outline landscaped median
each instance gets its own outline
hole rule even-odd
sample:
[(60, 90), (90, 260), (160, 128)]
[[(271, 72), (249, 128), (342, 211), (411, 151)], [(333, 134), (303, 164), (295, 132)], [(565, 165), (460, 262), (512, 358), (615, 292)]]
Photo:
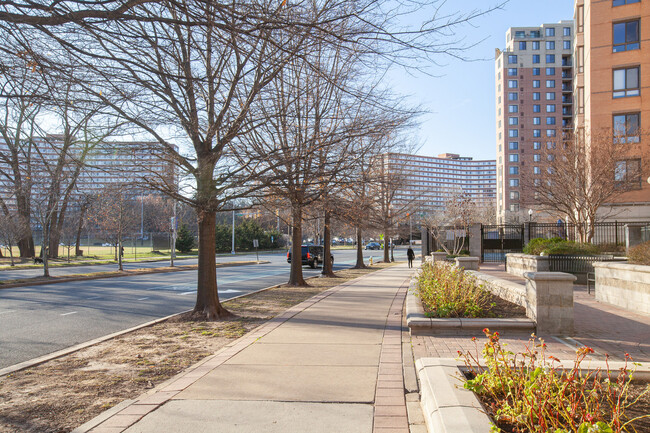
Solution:
[[(62, 276), (44, 277), (38, 277), (9, 280), (0, 280), (0, 289), (27, 286), (90, 280), (151, 274), (175, 272), (194, 270), (198, 269), (198, 265), (179, 265), (153, 268), (143, 268), (120, 271), (110, 271), (91, 273), (74, 274)], [(217, 263), (216, 268), (241, 266), (271, 263), (268, 261), (241, 261), (237, 262)]]
[(648, 385), (650, 369), (632, 362), (627, 353), (625, 362), (594, 361), (585, 358), (594, 351), (587, 347), (578, 348), (575, 359), (562, 361), (546, 354), (543, 340), (531, 337), (524, 353), (513, 354), (500, 346), (498, 333), (485, 329), (486, 341), (482, 350), (474, 337), (476, 352), (459, 353), (459, 359), (421, 358), (415, 362), (421, 386), (421, 404), (429, 432), (452, 432), (475, 433), (499, 432), (584, 433), (650, 432), (650, 389)]
[(535, 330), (535, 322), (526, 317), (526, 310), (521, 306), (497, 296), (469, 272), (444, 262), (424, 263), (421, 271), (411, 282), (406, 302), (407, 323), (412, 335), (475, 335), (485, 328), (495, 327), (511, 334), (529, 334)]

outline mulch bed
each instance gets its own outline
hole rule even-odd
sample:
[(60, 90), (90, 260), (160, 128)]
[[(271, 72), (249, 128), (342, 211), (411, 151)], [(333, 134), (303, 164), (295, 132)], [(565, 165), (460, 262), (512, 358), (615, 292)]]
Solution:
[[(509, 301), (503, 299), (489, 292), (487, 298), (490, 306), (483, 317), (488, 318), (523, 318), (527, 317), (525, 308)], [(423, 303), (424, 310), (427, 316), (433, 318), (438, 317), (433, 310)]]

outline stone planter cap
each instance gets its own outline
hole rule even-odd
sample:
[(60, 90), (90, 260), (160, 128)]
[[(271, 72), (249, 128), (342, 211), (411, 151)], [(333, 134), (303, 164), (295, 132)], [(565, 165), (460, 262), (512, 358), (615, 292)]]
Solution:
[(577, 280), (577, 277), (571, 274), (560, 272), (524, 272), (524, 277), (529, 280), (538, 281), (568, 281), (572, 282)]

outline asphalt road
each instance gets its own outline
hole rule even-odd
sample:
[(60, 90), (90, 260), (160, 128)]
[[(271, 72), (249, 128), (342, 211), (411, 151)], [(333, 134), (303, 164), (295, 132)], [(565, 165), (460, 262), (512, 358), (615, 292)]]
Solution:
[[(4, 289), (0, 289), (0, 369), (159, 318), (190, 309), (194, 306), (196, 291), (196, 270), (171, 273), (154, 274)], [(217, 268), (217, 277), (220, 299), (227, 299), (287, 281), (289, 268), (285, 254), (260, 254), (260, 259), (272, 263), (235, 267)], [(352, 266), (355, 262), (355, 250), (334, 250), (335, 270)], [(255, 260), (255, 254), (217, 258), (219, 263), (229, 260)], [(371, 256), (376, 260), (381, 260), (384, 251), (365, 251), (365, 261)], [(79, 268), (93, 268), (82, 272), (91, 272), (109, 265), (59, 268), (63, 270), (76, 269), (79, 274)], [(306, 277), (317, 275), (322, 270), (303, 267)], [(405, 251), (395, 250), (396, 260), (405, 260)], [(153, 266), (165, 266), (167, 262), (147, 264)], [(191, 265), (192, 260), (182, 261)]]

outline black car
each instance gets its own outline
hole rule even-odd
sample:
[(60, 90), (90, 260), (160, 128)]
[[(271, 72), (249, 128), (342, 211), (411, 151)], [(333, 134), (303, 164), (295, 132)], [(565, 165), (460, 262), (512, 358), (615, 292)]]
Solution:
[[(316, 268), (318, 265), (323, 263), (324, 253), (324, 246), (305, 245), (301, 245), (302, 261), (302, 265), (308, 265), (312, 268)], [(291, 250), (289, 250), (287, 254), (287, 262), (291, 264)], [(332, 265), (334, 263), (334, 259), (332, 255), (331, 256)]]
[(369, 242), (365, 247), (366, 250), (380, 250), (382, 245), (376, 242)]

